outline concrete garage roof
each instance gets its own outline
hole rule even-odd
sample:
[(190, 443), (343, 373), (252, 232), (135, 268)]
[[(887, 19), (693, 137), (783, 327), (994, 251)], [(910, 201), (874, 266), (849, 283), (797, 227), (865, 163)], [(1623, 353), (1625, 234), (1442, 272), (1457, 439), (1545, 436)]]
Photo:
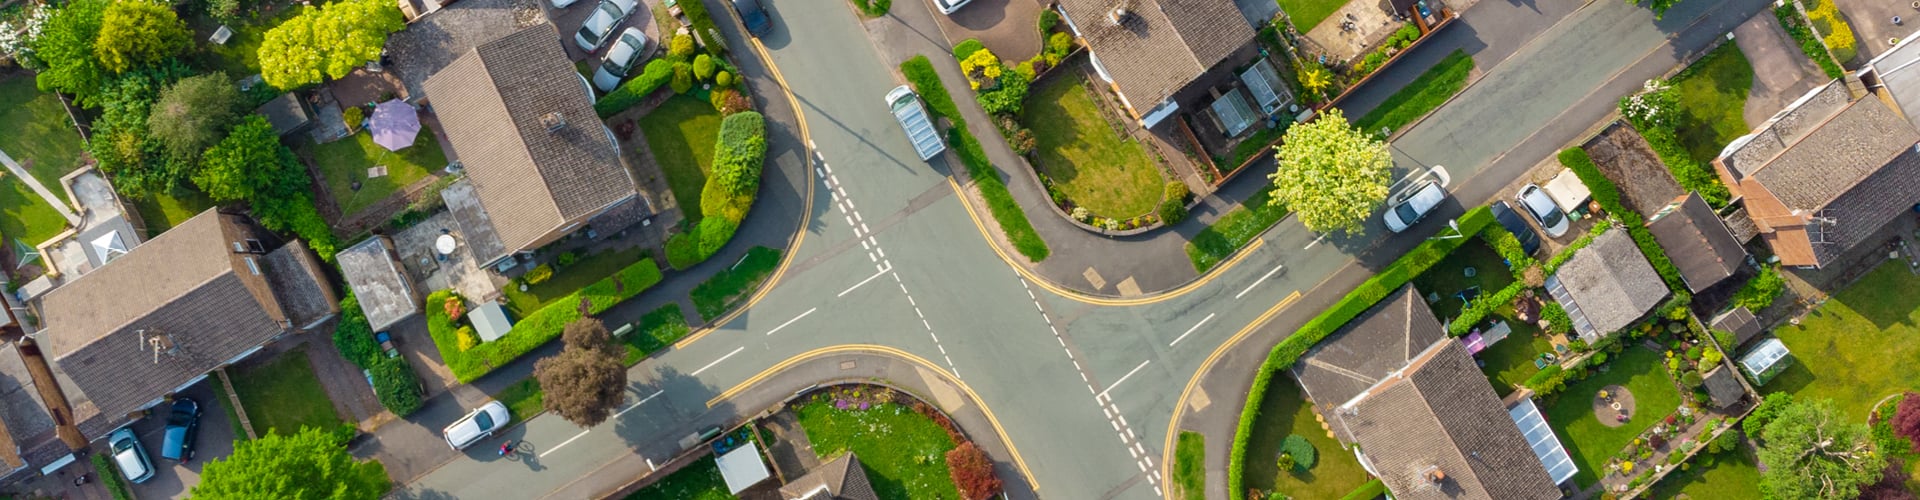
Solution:
[(402, 320), (421, 312), (421, 297), (397, 259), (392, 241), (385, 236), (376, 235), (336, 254), (336, 262), (372, 328), (376, 331), (383, 330)]

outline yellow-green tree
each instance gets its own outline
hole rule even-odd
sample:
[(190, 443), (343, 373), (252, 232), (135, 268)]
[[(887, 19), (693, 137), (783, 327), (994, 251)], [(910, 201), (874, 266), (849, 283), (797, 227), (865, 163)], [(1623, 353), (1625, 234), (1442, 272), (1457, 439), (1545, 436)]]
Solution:
[(105, 68), (118, 73), (132, 68), (153, 64), (177, 55), (190, 45), (191, 32), (168, 5), (144, 0), (119, 0), (105, 9), (99, 34), (94, 49), (95, 56)]
[(356, 67), (377, 59), (389, 34), (404, 28), (405, 22), (395, 2), (379, 0), (344, 0), (317, 8), (307, 8), (301, 14), (266, 32), (258, 54), (263, 80), (279, 89), (293, 89), (320, 82), (325, 77), (342, 78)]
[(1271, 203), (1285, 207), (1296, 215), (1308, 229), (1321, 232), (1338, 230), (1346, 234), (1357, 230), (1387, 196), (1392, 158), (1384, 142), (1351, 126), (1339, 109), (1331, 108), (1314, 121), (1290, 127), (1281, 145), (1277, 147), (1279, 168), (1271, 177), (1275, 190)]

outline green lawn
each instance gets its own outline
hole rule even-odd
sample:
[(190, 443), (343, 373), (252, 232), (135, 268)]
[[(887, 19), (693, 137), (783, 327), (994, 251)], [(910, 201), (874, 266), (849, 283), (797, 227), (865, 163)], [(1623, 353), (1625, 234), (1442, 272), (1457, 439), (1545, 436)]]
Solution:
[(1437, 108), (1465, 88), (1468, 76), (1474, 66), (1473, 58), (1461, 50), (1457, 49), (1401, 89), (1390, 96), (1355, 122), (1360, 130), (1374, 132), (1381, 129), (1398, 130)]
[[(344, 217), (349, 216), (384, 199), (447, 165), (447, 160), (431, 131), (423, 129), (417, 136), (413, 145), (399, 151), (390, 151), (374, 142), (369, 132), (363, 131), (345, 139), (318, 145), (302, 142), (303, 155), (316, 163)], [(386, 176), (368, 179), (368, 167), (387, 166)], [(352, 184), (357, 181), (362, 183), (359, 191), (352, 190)]]
[(1683, 494), (1692, 500), (1747, 500), (1761, 497), (1758, 487), (1760, 476), (1752, 450), (1748, 445), (1743, 444), (1733, 450), (1715, 455), (1702, 454), (1694, 457), (1688, 470), (1672, 472), (1649, 490), (1648, 497), (1662, 499), (1674, 498)]
[(235, 390), (256, 432), (264, 436), (271, 430), (290, 435), (306, 425), (329, 431), (342, 422), (329, 397), (314, 373), (306, 349), (302, 347), (285, 353), (264, 364), (233, 371), (229, 374)]
[(1907, 271), (1899, 260), (1880, 265), (1845, 290), (1840, 291), (1796, 326), (1783, 324), (1773, 331), (1793, 353), (1794, 364), (1760, 389), (1764, 392), (1790, 392), (1800, 398), (1832, 398), (1854, 421), (1865, 422), (1871, 405), (1890, 394), (1920, 389), (1920, 364), (1888, 361), (1920, 359), (1920, 343), (1912, 340), (1920, 336), (1920, 278)]
[(781, 251), (766, 247), (755, 247), (750, 249), (745, 257), (733, 266), (714, 275), (691, 290), (691, 298), (703, 320), (713, 320), (726, 312), (730, 305), (745, 297), (779, 265)]
[[(247, 440), (245, 429), (239, 418), (225, 385), (216, 380), (209, 384), (215, 396), (217, 406), (221, 407), (225, 413), (231, 427), (231, 431), (236, 441)], [(204, 406), (206, 402), (201, 402), (204, 412)]]
[(1552, 352), (1552, 345), (1546, 338), (1533, 334), (1539, 329), (1533, 324), (1509, 320), (1509, 325), (1515, 330), (1508, 338), (1497, 343), (1478, 354), (1477, 358), (1484, 362), (1481, 370), (1487, 375), (1497, 394), (1504, 398), (1513, 392), (1514, 388), (1539, 371), (1532, 361), (1542, 352)]
[(0, 180), (0, 237), (23, 243), (28, 246), (37, 245), (65, 230), (67, 226), (65, 218), (54, 208), (37, 195), (27, 184), (16, 179)]
[[(1300, 499), (1325, 499), (1340, 498), (1372, 479), (1350, 451), (1346, 450), (1320, 426), (1296, 381), (1287, 375), (1276, 375), (1268, 388), (1247, 446), (1245, 484), (1248, 488), (1273, 491)], [(1319, 460), (1314, 468), (1304, 473), (1279, 471), (1277, 464), (1280, 444), (1288, 434), (1297, 434), (1307, 439), (1317, 451)]]
[(1709, 53), (1678, 75), (1672, 82), (1679, 97), (1680, 111), (1676, 130), (1681, 143), (1695, 160), (1704, 163), (1711, 162), (1728, 143), (1751, 130), (1745, 122), (1743, 111), (1754, 77), (1754, 70), (1736, 44), (1726, 43)]
[(699, 459), (658, 482), (625, 497), (625, 500), (726, 500), (736, 498), (728, 489), (713, 457), (707, 456)]
[(1247, 244), (1255, 237), (1276, 223), (1288, 213), (1283, 207), (1270, 204), (1271, 190), (1263, 189), (1220, 217), (1211, 225), (1197, 233), (1186, 245), (1185, 249), (1196, 272), (1203, 273)]
[(950, 476), (945, 461), (945, 454), (956, 446), (939, 424), (903, 405), (891, 403), (874, 406), (866, 411), (836, 409), (830, 401), (823, 397), (796, 408), (798, 418), (819, 457), (828, 459), (850, 450), (859, 457), (879, 498), (890, 500), (958, 499), (959, 493)]
[(543, 402), (543, 392), (536, 377), (528, 376), (493, 395), (494, 399), (500, 401), (508, 407), (511, 417), (511, 421), (523, 422), (544, 411)]
[(1291, 19), (1294, 26), (1303, 34), (1308, 32), (1331, 15), (1345, 4), (1346, 0), (1276, 0), (1282, 9)]
[(184, 193), (178, 196), (163, 194), (150, 195), (146, 197), (130, 199), (133, 207), (140, 215), (147, 228), (148, 239), (155, 236), (217, 205), (212, 199), (200, 191), (183, 188)]
[[(260, 72), (257, 54), (264, 40), (264, 34), (273, 27), (300, 13), (301, 9), (289, 2), (263, 2), (257, 7), (252, 3), (242, 3), (250, 8), (271, 10), (265, 14), (255, 17), (243, 14), (244, 19), (237, 25), (230, 26), (234, 33), (225, 45), (215, 44), (203, 37), (197, 37), (197, 42), (205, 51), (207, 66), (211, 69), (226, 72), (229, 77), (237, 80)], [(204, 26), (209, 32), (220, 24), (202, 14), (193, 16), (192, 23), (196, 26)], [(332, 0), (318, 0), (311, 2), (316, 9)]]
[(671, 191), (689, 222), (696, 222), (701, 218), (700, 207), (701, 193), (711, 164), (721, 116), (708, 102), (685, 95), (677, 95), (667, 100), (659, 107), (638, 120), (638, 124), (656, 161), (665, 173)]
[(1120, 134), (1101, 112), (1084, 76), (1073, 74), (1054, 79), (1033, 90), (1022, 116), (1022, 123), (1031, 129), (1036, 140), (1038, 158), (1033, 167), (1053, 182), (1053, 186), (1077, 206), (1086, 208), (1094, 214), (1114, 218), (1129, 218), (1152, 212), (1159, 203), (1165, 180), (1157, 163), (1142, 144)]
[[(1580, 469), (1574, 480), (1583, 487), (1596, 482), (1608, 461), (1628, 445), (1638, 435), (1678, 408), (1680, 404), (1680, 395), (1660, 365), (1663, 355), (1636, 345), (1628, 347), (1611, 358), (1608, 372), (1595, 371), (1587, 378), (1568, 385), (1553, 404), (1545, 408), (1546, 418)], [(1606, 427), (1592, 411), (1592, 399), (1604, 386), (1622, 385), (1635, 397), (1635, 409), (1629, 422), (1619, 427)]]
[(1175, 463), (1172, 481), (1174, 498), (1204, 499), (1205, 483), (1205, 436), (1197, 432), (1189, 431), (1180, 431), (1175, 450)]
[(23, 73), (18, 76), (0, 79), (0, 103), (8, 103), (0, 108), (0, 151), (28, 169), (31, 174), (45, 186), (58, 192), (60, 178), (76, 168), (83, 143), (56, 94), (40, 92), (31, 73)]
[[(1465, 303), (1454, 295), (1472, 287), (1479, 287), (1481, 294), (1491, 294), (1500, 290), (1512, 283), (1514, 279), (1503, 258), (1482, 239), (1475, 237), (1463, 244), (1445, 258), (1411, 281), (1422, 296), (1437, 294), (1441, 299), (1430, 304), (1436, 317), (1443, 321), (1458, 315)], [(1470, 267), (1475, 270), (1475, 276), (1467, 277), (1465, 269)]]
[(529, 285), (526, 291), (521, 291), (517, 285), (510, 285), (503, 288), (503, 294), (508, 300), (508, 307), (520, 317), (524, 317), (545, 305), (568, 295), (594, 282), (608, 277), (647, 256), (644, 249), (639, 246), (582, 256), (571, 265), (556, 270), (550, 278), (538, 284)]
[[(687, 324), (681, 308), (678, 303), (668, 303), (642, 316), (636, 324), (636, 329), (621, 339), (625, 346), (624, 363), (629, 366), (636, 364), (650, 354), (671, 345), (691, 333), (691, 329)], [(615, 329), (619, 326), (609, 326)]]

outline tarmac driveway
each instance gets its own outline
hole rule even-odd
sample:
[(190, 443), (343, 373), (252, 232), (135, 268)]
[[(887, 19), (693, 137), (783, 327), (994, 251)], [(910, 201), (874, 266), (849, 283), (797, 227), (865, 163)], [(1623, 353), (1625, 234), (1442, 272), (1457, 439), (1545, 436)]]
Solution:
[(1734, 41), (1747, 58), (1756, 74), (1743, 113), (1747, 126), (1755, 127), (1813, 88), (1827, 82), (1827, 78), (1780, 26), (1777, 17), (1770, 11), (1764, 11), (1754, 16), (1734, 29)]
[(1040, 52), (1043, 43), (1036, 23), (1043, 7), (1037, 0), (972, 0), (950, 15), (940, 15), (937, 0), (902, 0), (927, 2), (950, 46), (966, 39), (977, 39), (1002, 60), (1011, 64), (1027, 60)]
[(185, 498), (193, 486), (198, 483), (200, 471), (206, 462), (232, 455), (235, 439), (234, 428), (210, 384), (220, 383), (216, 377), (211, 376), (179, 394), (184, 397), (193, 399), (201, 405), (201, 415), (198, 435), (196, 440), (197, 452), (188, 462), (182, 463), (162, 458), (160, 454), (167, 406), (163, 405), (154, 409), (154, 414), (135, 422), (131, 425), (157, 470), (156, 475), (148, 481), (131, 486), (136, 497), (145, 499), (168, 498)]
[[(577, 61), (588, 61), (588, 71), (597, 69), (600, 61), (599, 57), (604, 55), (610, 43), (604, 43), (591, 53), (580, 48), (574, 38), (584, 22), (598, 6), (599, 0), (578, 0), (564, 9), (555, 9), (548, 0), (540, 0), (541, 7), (546, 13), (550, 21), (557, 27), (570, 60)], [(654, 21), (651, 2), (644, 0), (636, 0), (636, 8), (624, 21), (613, 28), (609, 33), (616, 34), (624, 30), (629, 26), (639, 26), (654, 43), (653, 48), (661, 47), (660, 30)]]

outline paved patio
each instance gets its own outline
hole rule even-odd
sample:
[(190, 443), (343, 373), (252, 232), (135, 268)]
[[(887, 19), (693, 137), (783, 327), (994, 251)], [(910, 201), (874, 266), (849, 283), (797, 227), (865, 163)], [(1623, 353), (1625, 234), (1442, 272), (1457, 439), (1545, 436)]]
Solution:
[[(500, 287), (506, 284), (505, 279), (481, 267), (470, 251), (466, 236), (449, 211), (442, 211), (420, 223), (391, 235), (403, 266), (414, 281), (420, 284), (423, 293), (445, 289), (454, 289), (464, 297), (474, 301), (486, 301), (500, 296)], [(443, 260), (437, 259), (433, 244), (443, 234), (452, 235), (459, 243), (454, 252)]]
[[(1890, 49), (1894, 43), (1892, 39), (1905, 39), (1920, 30), (1920, 14), (1920, 10), (1913, 7), (1911, 1), (1889, 0), (1834, 0), (1849, 23), (1854, 27), (1859, 55), (1857, 62), (1862, 64)], [(1894, 16), (1902, 16), (1902, 23), (1898, 26), (1891, 21)], [(1841, 62), (1849, 68), (1856, 67), (1845, 61)]]

